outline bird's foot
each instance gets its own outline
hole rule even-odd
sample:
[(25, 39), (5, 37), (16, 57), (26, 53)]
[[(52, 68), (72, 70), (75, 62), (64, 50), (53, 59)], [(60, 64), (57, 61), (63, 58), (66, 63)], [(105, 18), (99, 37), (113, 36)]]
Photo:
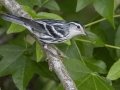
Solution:
[[(63, 52), (53, 45), (51, 44), (47, 45), (49, 44), (44, 44), (44, 46), (43, 46), (45, 50), (49, 51), (51, 53), (55, 56), (58, 56), (68, 58)], [(52, 48), (51, 49), (51, 47), (52, 47)]]

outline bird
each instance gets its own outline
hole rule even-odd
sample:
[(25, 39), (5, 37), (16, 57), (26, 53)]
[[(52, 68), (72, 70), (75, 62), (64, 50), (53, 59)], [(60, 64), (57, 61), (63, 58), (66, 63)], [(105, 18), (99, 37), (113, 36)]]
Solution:
[(34, 20), (26, 18), (17, 16), (9, 13), (5, 13), (2, 17), (2, 19), (21, 25), (28, 29), (32, 34), (34, 34), (39, 41), (46, 44), (55, 44), (62, 43), (70, 39), (75, 36), (80, 35), (87, 35), (87, 33), (85, 31), (84, 25), (81, 23), (77, 21), (74, 21), (68, 22), (64, 20), (47, 19), (32, 19)]

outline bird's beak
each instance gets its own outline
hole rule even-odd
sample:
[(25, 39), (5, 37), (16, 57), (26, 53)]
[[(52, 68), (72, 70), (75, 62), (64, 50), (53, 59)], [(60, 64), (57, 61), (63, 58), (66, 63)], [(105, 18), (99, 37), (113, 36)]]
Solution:
[(88, 36), (88, 35), (85, 31), (85, 35)]
[(84, 27), (82, 31), (81, 31), (83, 35), (88, 36), (88, 35), (85, 30), (85, 29)]
[(88, 34), (84, 31), (82, 34), (86, 36), (88, 36)]

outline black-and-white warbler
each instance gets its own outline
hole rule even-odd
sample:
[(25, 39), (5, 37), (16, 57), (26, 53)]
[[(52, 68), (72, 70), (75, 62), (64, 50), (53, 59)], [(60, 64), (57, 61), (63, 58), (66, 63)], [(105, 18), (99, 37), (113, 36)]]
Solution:
[(61, 43), (66, 41), (77, 35), (87, 35), (84, 29), (84, 27), (81, 23), (75, 22), (67, 22), (63, 20), (59, 20), (47, 19), (37, 19), (33, 20), (22, 17), (20, 17), (10, 14), (5, 14), (1, 17), (5, 20), (16, 23), (17, 24), (19, 24), (25, 27), (32, 33), (37, 37), (37, 39), (46, 44), (52, 43), (50, 44), (57, 43)]

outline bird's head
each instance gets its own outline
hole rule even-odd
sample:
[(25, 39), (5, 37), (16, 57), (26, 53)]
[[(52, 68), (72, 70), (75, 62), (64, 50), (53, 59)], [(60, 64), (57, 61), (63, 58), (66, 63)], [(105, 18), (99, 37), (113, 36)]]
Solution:
[(69, 27), (70, 36), (72, 37), (78, 35), (87, 35), (87, 32), (86, 34), (85, 29), (83, 25), (79, 22), (75, 21), (71, 22), (69, 22), (70, 28)]

